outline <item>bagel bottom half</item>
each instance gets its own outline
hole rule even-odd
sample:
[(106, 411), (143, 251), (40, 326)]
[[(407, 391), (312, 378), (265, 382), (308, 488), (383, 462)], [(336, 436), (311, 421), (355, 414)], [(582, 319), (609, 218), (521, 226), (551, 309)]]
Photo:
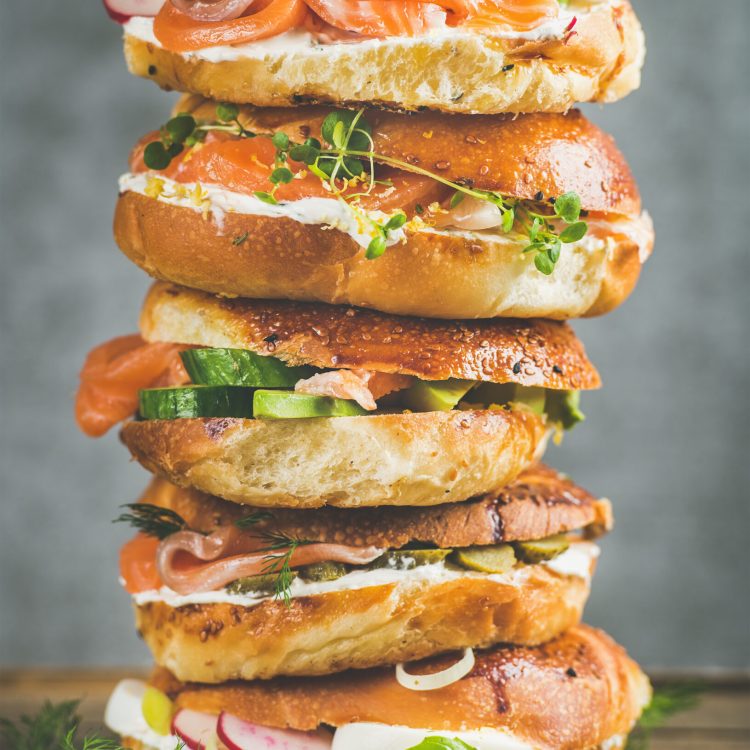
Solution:
[[(652, 695), (648, 679), (622, 648), (600, 630), (578, 625), (548, 644), (538, 647), (501, 647), (477, 653), (474, 666), (467, 676), (441, 689), (419, 693), (399, 685), (392, 668), (345, 672), (324, 677), (282, 678), (270, 681), (231, 682), (216, 686), (180, 683), (165, 670), (156, 670), (150, 682), (173, 698), (176, 709), (186, 708), (217, 715), (222, 711), (262, 726), (311, 730), (323, 725), (339, 728), (365, 723), (419, 729), (431, 734), (459, 733), (475, 730), (495, 731), (516, 742), (515, 746), (542, 750), (585, 750), (621, 747)], [(456, 660), (453, 656), (407, 667), (410, 673), (425, 674), (443, 670)]]
[[(470, 573), (442, 578), (430, 575), (430, 566), (414, 570), (396, 582), (293, 598), (289, 604), (269, 598), (248, 607), (237, 603), (201, 603), (174, 607), (163, 601), (148, 601), (135, 605), (137, 628), (160, 666), (166, 667), (180, 680), (215, 684), (234, 679), (268, 678), (278, 675), (317, 675), (419, 659), (454, 649), (490, 646), (500, 642), (533, 645), (548, 641), (579, 621), (588, 596), (595, 559), (592, 555), (586, 576), (562, 574), (542, 564), (521, 567), (499, 576)], [(377, 582), (377, 570), (369, 574)]]
[[(567, 246), (551, 276), (538, 273), (530, 255), (522, 252), (525, 243), (486, 233), (421, 232), (409, 234), (407, 244), (392, 247), (376, 263), (366, 259), (363, 249), (345, 233), (290, 220), (227, 212), (219, 225), (194, 207), (175, 206), (129, 190), (119, 197), (113, 230), (119, 247), (132, 261), (156, 278), (220, 294), (256, 298), (283, 298), (370, 307), (394, 314), (452, 318), (531, 317), (562, 319), (607, 313), (631, 294), (653, 241), (649, 220), (633, 220), (632, 225), (646, 236), (641, 242), (614, 230), (611, 237)], [(249, 238), (238, 244), (237, 237)]]
[(326, 504), (347, 507), (386, 505), (433, 505), (458, 501), (501, 489), (542, 456), (548, 431), (544, 418), (525, 410), (491, 410), (385, 414), (354, 417), (272, 420), (223, 418), (131, 421), (124, 425), (120, 436), (140, 464), (180, 486), (192, 487), (228, 500), (258, 506), (318, 507)]

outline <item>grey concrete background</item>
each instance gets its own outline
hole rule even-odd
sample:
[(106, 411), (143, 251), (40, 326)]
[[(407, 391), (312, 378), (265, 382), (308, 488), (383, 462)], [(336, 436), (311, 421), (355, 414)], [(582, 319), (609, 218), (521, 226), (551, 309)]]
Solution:
[[(631, 162), (659, 231), (657, 249), (631, 302), (609, 317), (577, 325), (605, 379), (605, 390), (584, 400), (589, 420), (549, 455), (551, 462), (573, 474), (581, 484), (614, 499), (619, 527), (607, 541), (587, 619), (608, 629), (649, 667), (711, 667), (733, 669), (750, 666), (748, 574), (749, 403), (747, 185), (750, 172), (750, 70), (746, 45), (750, 6), (747, 0), (636, 2), (648, 34), (650, 51), (643, 89), (622, 103), (589, 114), (614, 134)], [(1, 223), (2, 428), (0, 432), (0, 665), (105, 665), (145, 663), (148, 655), (133, 633), (128, 598), (117, 586), (116, 553), (129, 532), (109, 523), (119, 504), (133, 500), (147, 479), (112, 435), (95, 443), (75, 430), (71, 408), (78, 368), (91, 345), (135, 328), (137, 311), (148, 281), (116, 251), (109, 230), (118, 177), (134, 139), (163, 119), (172, 99), (146, 82), (129, 78), (121, 59), (118, 33), (96, 2), (39, 0), (29, 3), (3, 1), (0, 5)]]

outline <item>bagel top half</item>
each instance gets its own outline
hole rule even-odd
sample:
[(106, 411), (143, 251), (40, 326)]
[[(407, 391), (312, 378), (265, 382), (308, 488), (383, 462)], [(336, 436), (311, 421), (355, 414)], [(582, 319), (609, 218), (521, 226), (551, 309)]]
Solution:
[[(599, 552), (595, 539), (612, 526), (610, 502), (593, 496), (553, 470), (538, 465), (497, 494), (433, 507), (327, 508), (258, 510), (154, 480), (128, 518), (139, 529), (151, 517), (172, 519), (171, 529), (144, 528), (163, 539), (136, 537), (125, 544), (121, 554), (121, 579), (135, 604), (137, 629), (159, 663), (183, 680), (216, 683), (232, 679), (265, 679), (281, 675), (310, 675), (403, 662), (458, 649), (491, 646), (498, 642), (534, 645), (549, 640), (580, 621)], [(284, 579), (279, 572), (282, 558), (288, 560), (289, 572)], [(141, 566), (153, 566), (156, 576), (143, 575)]]
[[(474, 667), (464, 676), (444, 688), (419, 693), (399, 684), (392, 668), (350, 672), (318, 678), (283, 678), (265, 682), (232, 682), (214, 686), (178, 682), (167, 670), (156, 670), (149, 682), (170, 697), (174, 711), (189, 710), (206, 714), (205, 726), (213, 727), (210, 717), (224, 712), (254, 726), (257, 733), (266, 727), (311, 732), (327, 726), (334, 730), (332, 750), (355, 748), (402, 750), (418, 745), (427, 735), (455, 737), (480, 750), (507, 745), (538, 750), (590, 750), (594, 748), (625, 748), (626, 738), (652, 696), (648, 678), (622, 648), (601, 631), (581, 625), (540, 647), (500, 647), (476, 653)], [(131, 747), (149, 749), (147, 732), (138, 733), (139, 701), (123, 701), (122, 690), (111, 702), (106, 715), (109, 727), (130, 737)], [(408, 674), (429, 675), (448, 668), (459, 657), (443, 657), (407, 666)], [(175, 725), (182, 723), (176, 713)]]
[[(227, 134), (225, 125), (217, 121), (217, 104), (197, 97), (183, 97), (175, 111), (192, 116), (199, 127), (215, 128), (200, 144), (184, 148), (165, 168), (147, 169), (143, 148), (164, 138), (156, 132), (145, 138), (133, 152), (131, 171), (122, 177), (115, 219), (115, 238), (125, 254), (154, 277), (223, 295), (346, 303), (398, 314), (445, 318), (539, 317), (563, 319), (609, 312), (630, 295), (653, 245), (653, 230), (631, 171), (612, 139), (575, 110), (566, 114), (469, 116), (425, 112), (405, 114), (369, 110), (358, 115), (371, 131), (375, 184), (360, 180), (343, 198), (305, 164), (279, 160), (269, 138), (280, 133), (294, 145), (313, 137), (321, 141), (324, 118), (338, 112), (322, 106), (294, 109), (241, 107), (237, 119), (254, 138)], [(555, 201), (567, 195), (578, 195), (586, 233), (562, 243), (554, 264), (537, 268), (539, 251), (531, 249), (533, 216), (543, 216), (558, 235), (569, 225), (555, 215)], [(385, 232), (380, 256), (371, 258), (370, 245), (391, 217), (404, 215), (406, 224)], [(503, 225), (503, 211), (480, 197), (490, 191), (516, 212), (512, 226)], [(295, 175), (290, 184), (273, 185), (270, 176), (281, 165)], [(474, 195), (457, 194), (458, 186), (472, 190)], [(275, 203), (263, 197), (272, 190)]]
[[(172, 345), (201, 350), (211, 359), (216, 351), (243, 350), (288, 366), (312, 366), (313, 370), (283, 390), (245, 389), (253, 407), (236, 411), (178, 413), (167, 419), (161, 413), (125, 423), (121, 436), (135, 457), (148, 468), (176, 483), (250, 505), (289, 505), (293, 507), (438, 504), (501, 489), (541, 455), (549, 428), (571, 426), (578, 420), (575, 392), (600, 387), (599, 377), (571, 329), (563, 322), (509, 320), (455, 322), (391, 316), (367, 310), (301, 303), (227, 299), (158, 282), (147, 296), (140, 322), (145, 347)], [(346, 411), (290, 413), (284, 406), (292, 401), (327, 407), (344, 405)], [(433, 397), (447, 389), (453, 394), (448, 402)], [(282, 406), (282, 411), (269, 411), (269, 401)]]
[[(551, 1), (535, 4), (547, 15), (520, 26), (502, 15), (503, 2), (500, 17), (481, 24), (463, 22), (450, 11), (479, 3), (410, 3), (412, 18), (402, 9), (402, 24), (378, 30), (377, 3), (367, 4), (372, 15), (370, 26), (357, 23), (356, 14), (346, 15), (346, 3), (299, 2), (289, 29), (282, 33), (272, 29), (268, 38), (254, 40), (236, 36), (236, 27), (252, 25), (253, 17), (221, 22), (196, 22), (167, 6), (157, 19), (137, 17), (125, 24), (125, 54), (130, 70), (167, 89), (194, 92), (222, 100), (266, 106), (288, 106), (308, 102), (374, 105), (406, 110), (431, 109), (472, 114), (566, 111), (577, 102), (618, 100), (638, 87), (645, 53), (644, 33), (628, 0), (573, 0), (562, 7)], [(428, 28), (409, 27), (409, 19), (417, 24), (426, 7), (439, 22)], [(448, 19), (440, 19), (439, 12), (448, 8)], [(327, 13), (318, 16), (321, 6), (327, 6)]]

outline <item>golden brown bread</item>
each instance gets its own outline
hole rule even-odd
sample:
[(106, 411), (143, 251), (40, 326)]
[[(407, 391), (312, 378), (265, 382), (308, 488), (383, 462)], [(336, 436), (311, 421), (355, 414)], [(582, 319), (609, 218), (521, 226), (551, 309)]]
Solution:
[[(261, 725), (308, 730), (324, 724), (336, 727), (354, 722), (373, 722), (443, 731), (459, 731), (482, 728), (504, 730), (539, 750), (581, 750), (592, 748), (616, 736), (628, 733), (651, 698), (649, 680), (621, 647), (601, 631), (580, 624), (546, 645), (535, 647), (502, 647), (479, 653), (473, 671), (457, 683), (428, 693), (416, 693), (398, 685), (392, 669), (347, 672), (326, 677), (280, 678), (267, 682), (233, 682), (217, 686), (180, 683), (164, 669), (157, 669), (150, 682), (174, 698), (177, 706), (217, 714), (222, 710)], [(433, 672), (450, 664), (449, 658), (440, 658), (420, 667), (409, 666), (411, 672)]]
[(129, 421), (121, 429), (121, 438), (142, 466), (178, 485), (190, 487), (239, 503), (268, 507), (316, 508), (325, 505), (360, 507), (384, 505), (433, 505), (454, 502), (499, 490), (542, 456), (548, 430), (543, 418), (526, 410), (492, 410), (389, 414), (355, 417), (271, 420), (221, 419), (192, 419)]
[[(612, 528), (612, 513), (609, 501), (598, 499), (555, 470), (542, 465), (537, 465), (525, 471), (513, 482), (495, 494), (456, 503), (425, 507), (392, 507), (345, 509), (330, 507), (307, 510), (279, 508), (263, 517), (252, 528), (258, 532), (269, 531), (291, 537), (326, 543), (345, 543), (350, 545), (399, 548), (413, 542), (447, 548), (539, 539), (560, 533), (586, 528), (589, 539)], [(208, 533), (232, 524), (254, 512), (252, 507), (240, 506), (192, 489), (181, 488), (160, 478), (153, 478), (139, 501), (173, 510), (185, 520), (189, 528)]]
[(457, 378), (495, 382), (511, 382), (554, 389), (585, 390), (600, 387), (599, 376), (571, 328), (563, 323), (541, 320), (495, 320), (454, 322), (392, 316), (369, 310), (307, 303), (257, 301), (245, 299), (224, 299), (194, 290), (163, 283), (153, 284), (142, 309), (140, 327), (144, 339), (214, 347), (236, 347), (274, 356), (293, 364), (309, 364), (324, 368), (363, 368), (383, 372), (413, 375), (426, 380)]
[(126, 27), (125, 56), (131, 73), (151, 79), (163, 88), (194, 92), (220, 100), (268, 106), (290, 106), (306, 102), (363, 103), (409, 110), (425, 108), (467, 114), (510, 112), (565, 112), (578, 101), (612, 102), (637, 89), (646, 48), (642, 30), (628, 0), (616, 0), (610, 3), (577, 3), (577, 21), (572, 35), (535, 41), (497, 38), (474, 34), (415, 39), (390, 38), (382, 41), (312, 47), (298, 51), (283, 48), (253, 58), (247, 54), (217, 61), (209, 54), (178, 55), (160, 47), (149, 31)]
[[(590, 588), (590, 578), (561, 574), (539, 564), (523, 567), (498, 577), (468, 572), (446, 580), (428, 575), (430, 566), (415, 569), (396, 582), (356, 584), (363, 587), (294, 597), (288, 607), (283, 601), (268, 598), (258, 603), (199, 603), (176, 607), (159, 600), (135, 605), (137, 630), (149, 647), (156, 663), (169, 669), (181, 680), (215, 684), (234, 679), (271, 678), (280, 675), (322, 675), (349, 669), (359, 669), (417, 659), (465, 647), (487, 647), (500, 642), (533, 645), (547, 641), (580, 621)], [(591, 560), (590, 574), (596, 564)]]
[(560, 319), (606, 314), (618, 306), (632, 293), (653, 244), (653, 232), (647, 217), (625, 220), (639, 232), (634, 236), (613, 229), (611, 235), (566, 246), (551, 277), (537, 271), (531, 255), (521, 253), (525, 243), (501, 234), (421, 231), (408, 233), (406, 243), (393, 245), (379, 260), (366, 260), (363, 248), (345, 232), (293, 220), (227, 212), (219, 220), (187, 206), (178, 206), (130, 190), (119, 195), (113, 227), (117, 244), (126, 256), (154, 278), (229, 296), (323, 302), (369, 307), (395, 314), (446, 318), (538, 317)]
[[(377, 154), (425, 169), (446, 179), (515, 198), (534, 201), (541, 192), (543, 201), (572, 191), (579, 195), (583, 210), (637, 216), (641, 210), (641, 198), (631, 170), (612, 137), (593, 124), (577, 109), (566, 114), (492, 115), (447, 115), (435, 112), (405, 113), (369, 111), (364, 114), (372, 129), (373, 150)], [(286, 133), (294, 143), (311, 136), (321, 138), (321, 126), (331, 107), (265, 108), (240, 107), (239, 119), (247, 129), (258, 134)], [(184, 96), (174, 106), (174, 113), (192, 113), (196, 120), (216, 120), (216, 102), (193, 96)]]

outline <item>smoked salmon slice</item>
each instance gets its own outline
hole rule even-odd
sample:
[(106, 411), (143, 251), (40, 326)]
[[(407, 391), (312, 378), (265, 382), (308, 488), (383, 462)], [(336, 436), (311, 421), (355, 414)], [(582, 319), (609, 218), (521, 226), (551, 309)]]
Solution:
[(106, 433), (110, 428), (133, 414), (138, 406), (138, 391), (144, 388), (182, 384), (190, 381), (178, 354), (184, 347), (168, 343), (147, 343), (137, 334), (115, 338), (98, 346), (89, 353), (80, 375), (80, 383), (75, 404), (76, 419), (81, 431), (92, 437), (98, 437)]
[[(180, 183), (198, 183), (212, 185), (243, 194), (252, 195), (258, 191), (267, 192), (274, 188), (269, 178), (275, 166), (276, 148), (268, 137), (236, 138), (210, 133), (205, 142), (172, 161), (168, 167), (157, 173)], [(395, 169), (380, 167), (377, 173), (377, 184), (366, 194), (367, 183), (355, 183), (346, 188), (346, 195), (362, 194), (359, 200), (361, 206), (368, 210), (394, 211), (400, 209), (411, 215), (419, 204), (423, 209), (434, 202), (439, 202), (450, 196), (452, 191), (431, 178)], [(277, 201), (291, 201), (312, 197), (334, 197), (321, 180), (300, 163), (290, 161), (285, 164), (296, 176), (289, 184), (279, 184), (274, 194)], [(152, 133), (141, 141), (131, 156), (131, 171), (144, 173), (148, 169), (143, 161), (143, 151), (145, 144), (158, 138), (158, 133)], [(343, 181), (338, 188), (344, 189)]]
[(326, 41), (348, 40), (349, 33), (365, 37), (416, 36), (448, 26), (460, 26), (488, 33), (494, 28), (523, 32), (531, 30), (559, 14), (559, 0), (272, 0), (259, 6), (251, 5), (248, 13), (239, 18), (222, 21), (197, 21), (175, 8), (171, 2), (166, 2), (154, 20), (154, 34), (164, 48), (173, 52), (187, 52), (222, 45), (235, 45), (275, 36), (295, 28), (305, 28)]
[(233, 20), (214, 22), (196, 21), (178, 10), (169, 1), (165, 2), (161, 10), (154, 20), (153, 30), (156, 37), (165, 49), (174, 52), (187, 52), (222, 45), (240, 44), (275, 36), (302, 25), (309, 11), (303, 0), (273, 0), (256, 12)]

